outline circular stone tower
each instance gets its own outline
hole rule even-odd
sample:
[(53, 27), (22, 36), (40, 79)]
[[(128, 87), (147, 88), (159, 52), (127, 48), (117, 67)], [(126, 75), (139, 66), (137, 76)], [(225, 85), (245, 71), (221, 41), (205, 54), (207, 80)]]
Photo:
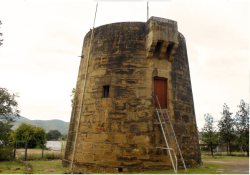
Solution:
[[(63, 164), (64, 167), (70, 167), (72, 160), (78, 123), (79, 121), (79, 128), (73, 164), (73, 170), (85, 170), (107, 172), (107, 173), (116, 172), (144, 171), (149, 170), (172, 169), (169, 153), (165, 150), (155, 148), (166, 146), (156, 113), (158, 106), (155, 99), (156, 94), (159, 99), (161, 107), (168, 110), (183, 157), (187, 166), (199, 165), (201, 161), (191, 85), (185, 38), (177, 29), (177, 22), (171, 20), (155, 17), (151, 17), (146, 23), (142, 22), (126, 22), (109, 24), (95, 28), (93, 34), (85, 91), (80, 122), (79, 119), (79, 113), (81, 108), (82, 96), (91, 34), (91, 30), (85, 37), (82, 52), (82, 58), (79, 69), (78, 77), (67, 142)], [(180, 156), (177, 152), (179, 169), (183, 167)]]

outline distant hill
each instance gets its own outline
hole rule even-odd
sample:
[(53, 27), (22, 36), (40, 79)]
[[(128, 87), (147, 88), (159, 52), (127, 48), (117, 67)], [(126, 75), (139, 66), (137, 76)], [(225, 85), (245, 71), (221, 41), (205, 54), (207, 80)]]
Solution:
[(68, 132), (69, 122), (65, 122), (61, 120), (53, 119), (55, 120), (30, 120), (24, 117), (19, 117), (21, 118), (16, 118), (16, 120), (13, 124), (13, 125), (12, 129), (14, 130), (18, 128), (19, 125), (21, 125), (21, 123), (25, 123), (37, 126), (39, 126), (43, 127), (46, 131), (47, 133), (50, 130), (58, 130), (63, 134), (68, 134)]

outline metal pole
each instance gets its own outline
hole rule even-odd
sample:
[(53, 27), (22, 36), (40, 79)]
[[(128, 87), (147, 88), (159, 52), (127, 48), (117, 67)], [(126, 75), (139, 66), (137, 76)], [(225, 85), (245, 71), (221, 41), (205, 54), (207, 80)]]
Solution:
[(16, 142), (15, 140), (14, 151), (14, 160), (16, 156)]
[(28, 141), (26, 141), (25, 144), (25, 161), (27, 161), (27, 153)]
[(91, 37), (89, 45), (89, 49), (87, 63), (85, 74), (85, 78), (83, 90), (81, 104), (80, 113), (79, 111), (78, 125), (76, 135), (74, 147), (72, 160), (71, 165), (71, 170), (73, 170), (73, 165), (75, 153), (76, 148), (76, 144), (78, 135), (79, 125), (80, 127), (81, 113), (83, 104), (83, 100), (84, 96), (86, 83), (87, 75), (88, 68), (90, 55), (90, 51), (92, 42), (92, 38), (94, 29), (94, 27), (96, 16), (98, 4), (98, 2), (97, 2), (95, 15), (94, 20), (93, 27), (91, 35)]
[(43, 140), (43, 144), (42, 153), (42, 159), (43, 159), (44, 147), (44, 142)]
[(178, 173), (177, 172), (174, 164), (172, 157), (171, 151), (170, 151), (166, 136), (165, 137), (164, 131), (160, 117), (159, 113), (157, 109), (156, 107), (156, 109), (157, 115), (159, 120), (162, 131), (164, 138), (165, 142), (167, 146), (171, 161), (173, 166), (174, 172)]
[(149, 18), (149, 12), (148, 1), (147, 2), (147, 21)]
[(174, 136), (177, 147), (179, 152), (184, 166), (186, 173), (188, 173), (186, 167), (185, 162), (182, 155), (178, 142), (178, 141), (175, 134), (174, 129), (171, 122), (170, 117), (168, 113), (167, 109), (165, 109), (166, 112), (168, 117), (171, 128)]

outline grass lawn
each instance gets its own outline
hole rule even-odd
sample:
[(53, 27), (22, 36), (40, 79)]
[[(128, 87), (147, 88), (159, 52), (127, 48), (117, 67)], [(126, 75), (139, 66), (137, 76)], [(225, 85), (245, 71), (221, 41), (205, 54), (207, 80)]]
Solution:
[[(199, 167), (188, 168), (188, 174), (244, 174), (242, 173), (248, 174), (249, 170), (249, 157), (221, 156), (214, 158), (210, 156), (202, 156), (203, 165)], [(62, 167), (62, 160), (38, 160), (34, 161), (25, 161), (31, 165), (31, 172), (34, 174), (62, 174), (66, 172), (70, 172), (70, 170)], [(17, 162), (9, 161), (0, 162), (0, 168), (1, 174), (23, 174), (26, 168), (26, 167)], [(167, 171), (158, 171), (136, 172), (131, 173), (133, 174), (175, 174), (173, 170), (169, 170)], [(178, 174), (186, 174), (185, 170), (178, 170)], [(94, 172), (92, 173), (97, 174), (104, 174), (106, 173)], [(128, 174), (125, 171), (124, 174)], [(88, 171), (84, 173), (89, 173)]]
[(202, 156), (202, 160), (204, 160), (204, 161), (213, 159), (214, 160), (221, 160), (219, 161), (228, 160), (242, 160), (249, 161), (249, 157), (244, 157), (230, 156), (214, 156), (214, 158), (213, 158), (210, 156)]
[[(239, 166), (245, 166), (243, 167), (248, 168), (249, 164), (249, 157), (243, 157), (229, 156), (213, 158), (208, 156), (202, 158), (203, 162), (203, 165), (199, 167), (188, 168), (188, 174), (234, 174), (247, 173), (243, 170), (239, 168), (241, 167)], [(69, 172), (70, 170), (66, 168), (62, 168), (62, 161), (60, 160), (54, 160), (49, 161), (28, 161), (32, 167), (32, 173), (39, 174), (44, 174), (42, 173), (51, 174), (58, 174), (66, 172)], [(158, 171), (136, 172), (131, 173), (133, 174), (175, 174), (173, 170), (169, 170), (167, 171)], [(185, 170), (178, 170), (178, 174), (186, 174)], [(228, 168), (231, 167), (236, 164), (235, 162), (239, 163), (238, 164), (236, 168)], [(98, 172), (94, 172), (92, 173), (99, 174), (99, 172)], [(240, 170), (237, 171), (237, 168)]]
[[(211, 156), (202, 156), (203, 165), (199, 167), (189, 168), (187, 170), (189, 175), (190, 174), (244, 174), (249, 174), (249, 157), (245, 157), (227, 156), (220, 156), (212, 158)], [(143, 174), (174, 174), (174, 170), (168, 170), (168, 171), (148, 172), (143, 172)], [(185, 170), (178, 170), (178, 174), (186, 174)]]
[[(247, 153), (245, 152), (232, 152), (231, 155), (234, 156), (247, 156)], [(214, 156), (227, 156), (227, 152), (214, 152)], [(201, 151), (201, 154), (205, 156), (211, 156), (211, 154), (212, 156), (211, 151)], [(228, 156), (231, 156), (229, 154), (228, 152)]]
[(1, 161), (0, 164), (0, 174), (23, 174), (25, 172), (26, 168), (26, 166), (22, 165), (18, 162), (12, 161)]
[(25, 161), (31, 165), (31, 172), (34, 174), (63, 174), (65, 172), (69, 172), (70, 170), (62, 167), (62, 160), (39, 160), (35, 161)]

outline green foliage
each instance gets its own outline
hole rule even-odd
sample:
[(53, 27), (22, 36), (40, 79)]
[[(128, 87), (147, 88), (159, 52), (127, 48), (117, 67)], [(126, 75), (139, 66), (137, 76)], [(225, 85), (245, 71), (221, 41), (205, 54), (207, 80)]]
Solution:
[(26, 166), (24, 164), (20, 164), (20, 162), (14, 161), (0, 161), (0, 168), (1, 172), (0, 173), (3, 174), (24, 174), (25, 170), (26, 170)]
[(62, 134), (62, 136), (58, 139), (61, 141), (66, 141), (67, 137), (67, 134)]
[(13, 147), (11, 144), (10, 146), (8, 140), (10, 135), (10, 134), (12, 130), (11, 131), (12, 124), (11, 126), (10, 122), (5, 123), (1, 122), (0, 123), (0, 161), (9, 160), (13, 159)]
[(62, 136), (62, 134), (57, 130), (50, 130), (47, 134), (46, 139), (49, 141), (56, 140), (56, 141), (60, 139), (58, 138)]
[(8, 140), (12, 130), (11, 131), (11, 127), (14, 126), (9, 122), (3, 123), (5, 122), (0, 122), (0, 139), (2, 143), (3, 141), (3, 144), (8, 143)]
[[(46, 141), (46, 133), (44, 128), (40, 127), (36, 127), (32, 125), (30, 125), (26, 123), (22, 123), (15, 131), (11, 133), (10, 139), (13, 145), (15, 141), (28, 141), (29, 143), (29, 148), (35, 148), (38, 144), (41, 148), (43, 141)], [(21, 143), (20, 145), (22, 145)]]
[[(18, 108), (18, 104), (16, 100), (14, 99), (19, 96), (16, 94), (12, 94), (5, 88), (1, 88), (0, 86), (0, 161), (13, 159), (13, 146), (9, 144), (9, 138), (11, 134), (12, 130), (11, 129), (13, 125), (12, 124), (13, 120), (14, 122), (15, 117), (19, 117), (20, 110), (19, 112)], [(3, 40), (0, 40), (0, 44), (1, 46), (1, 41)], [(1, 26), (1, 22), (0, 20), (0, 24)], [(1, 37), (1, 32), (0, 35)]]
[(235, 123), (235, 126), (238, 137), (237, 141), (239, 146), (240, 146), (242, 150), (247, 152), (249, 156), (249, 104), (245, 103), (243, 99), (240, 101), (240, 105), (238, 105), (239, 110), (238, 113), (237, 111), (234, 119)]
[(229, 107), (224, 102), (223, 108), (223, 112), (221, 114), (223, 115), (218, 125), (220, 134), (220, 138), (226, 143), (228, 149), (229, 146), (230, 150), (230, 154), (231, 156), (232, 149), (232, 145), (236, 138), (236, 136), (234, 132), (234, 121), (231, 116), (233, 114), (229, 112)]
[(201, 140), (207, 144), (207, 146), (210, 150), (212, 154), (213, 157), (213, 148), (214, 150), (218, 141), (218, 135), (217, 135), (213, 126), (213, 117), (208, 113), (209, 114), (204, 114), (205, 124), (203, 128), (202, 129)]
[(19, 117), (20, 115), (19, 116), (20, 111), (18, 109), (18, 104), (16, 100), (14, 99), (17, 97), (19, 97), (18, 94), (12, 94), (5, 88), (1, 88), (0, 86), (0, 122), (14, 122), (15, 117)]
[(55, 120), (30, 120), (24, 117), (20, 116), (13, 124), (13, 125), (12, 129), (14, 130), (18, 128), (21, 124), (25, 122), (25, 123), (29, 124), (43, 127), (46, 131), (58, 129), (62, 134), (67, 134), (68, 132), (69, 122), (65, 122), (61, 120), (53, 119)]
[(71, 105), (73, 108), (74, 98), (74, 97), (76, 89), (74, 88), (73, 87), (71, 94), (70, 95), (72, 99), (71, 100)]
[(11, 160), (13, 159), (13, 153), (14, 147), (12, 145), (6, 144), (7, 145), (3, 144), (0, 144), (0, 161)]
[(207, 147), (203, 147), (202, 146), (201, 151), (208, 151), (210, 149)]

